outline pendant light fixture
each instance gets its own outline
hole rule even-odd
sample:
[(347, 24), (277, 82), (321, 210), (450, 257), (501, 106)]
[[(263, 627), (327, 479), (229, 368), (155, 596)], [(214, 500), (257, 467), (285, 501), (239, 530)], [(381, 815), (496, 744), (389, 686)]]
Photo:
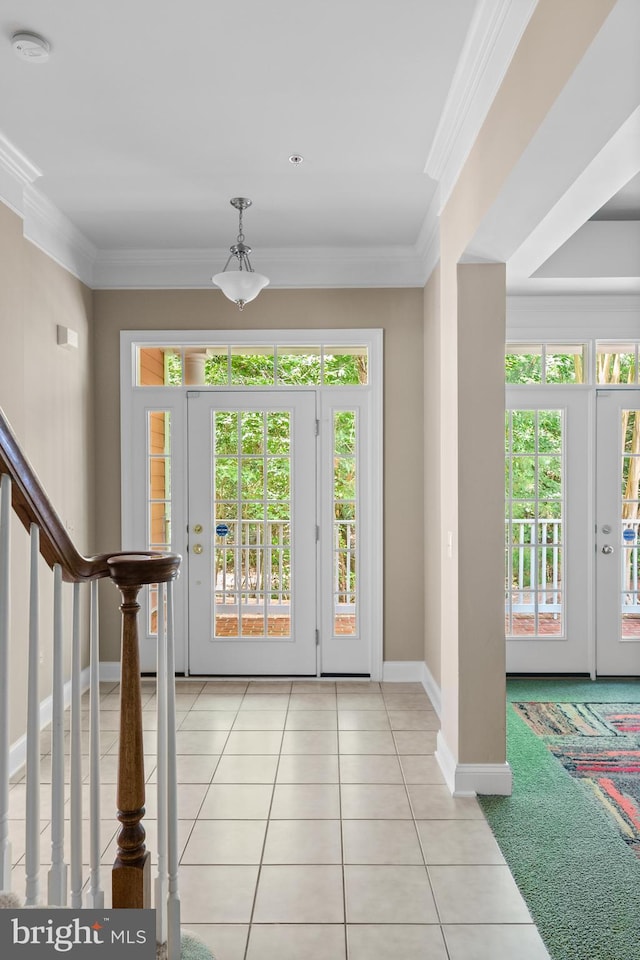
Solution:
[[(268, 278), (253, 271), (249, 257), (251, 249), (245, 242), (243, 231), (243, 212), (253, 203), (249, 198), (238, 197), (230, 200), (231, 205), (239, 211), (239, 230), (236, 242), (230, 248), (230, 255), (222, 272), (212, 276), (213, 283), (219, 287), (228, 299), (236, 303), (241, 311), (245, 304), (255, 299), (262, 289), (270, 283)], [(237, 269), (227, 270), (234, 257), (238, 263)]]

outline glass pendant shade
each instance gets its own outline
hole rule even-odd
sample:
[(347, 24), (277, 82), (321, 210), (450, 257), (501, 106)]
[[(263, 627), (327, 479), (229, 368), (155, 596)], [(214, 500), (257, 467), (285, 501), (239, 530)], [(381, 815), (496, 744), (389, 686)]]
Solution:
[(229, 270), (217, 274), (212, 277), (212, 282), (219, 287), (227, 298), (241, 306), (255, 299), (263, 288), (269, 284), (268, 278), (256, 272), (244, 270)]
[[(252, 248), (246, 244), (243, 229), (243, 213), (253, 203), (249, 198), (237, 197), (230, 200), (231, 205), (238, 210), (239, 218), (239, 230), (236, 242), (230, 248), (230, 254), (223, 270), (212, 277), (212, 282), (220, 288), (227, 298), (236, 303), (241, 311), (245, 304), (255, 299), (263, 288), (268, 285), (269, 279), (265, 276), (254, 272), (249, 257)], [(228, 270), (229, 264), (235, 261), (239, 269), (233, 270)]]

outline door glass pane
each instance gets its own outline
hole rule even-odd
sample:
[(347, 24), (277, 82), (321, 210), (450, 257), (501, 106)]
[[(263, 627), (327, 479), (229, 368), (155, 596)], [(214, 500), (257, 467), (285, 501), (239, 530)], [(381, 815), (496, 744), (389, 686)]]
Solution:
[(333, 586), (334, 606), (333, 625), (334, 635), (352, 635), (357, 633), (358, 550), (357, 527), (357, 417), (356, 411), (341, 411), (334, 414), (333, 433), (333, 504), (334, 526), (333, 553)]
[[(171, 445), (170, 412), (161, 410), (147, 412), (147, 550), (169, 551), (171, 547)], [(147, 586), (147, 635), (157, 636), (157, 585)]]
[(290, 385), (319, 384), (321, 380), (321, 352), (319, 346), (306, 346), (302, 347), (277, 345), (277, 361), (278, 383)]
[(585, 383), (586, 361), (586, 349), (584, 344), (571, 344), (567, 345), (547, 344), (545, 352), (545, 380), (546, 384), (565, 383)]
[(634, 384), (638, 382), (638, 342), (598, 341), (596, 345), (596, 380), (597, 384), (620, 385)]
[(563, 524), (564, 502), (563, 451), (563, 413), (559, 410), (525, 411), (515, 410), (506, 413), (506, 540), (505, 628), (507, 636), (560, 636), (564, 635), (563, 584)]
[(336, 347), (325, 345), (323, 349), (323, 381), (325, 385), (331, 384), (352, 385), (365, 385), (368, 381), (368, 349), (363, 346), (342, 346)]
[(586, 343), (539, 343), (535, 344), (519, 343), (508, 343), (505, 352), (505, 379), (508, 384), (582, 384), (589, 382), (588, 367), (588, 351)]
[(137, 347), (136, 386), (174, 386), (182, 384), (182, 359), (180, 351), (173, 347), (159, 346), (161, 347)]
[(289, 386), (359, 386), (369, 384), (369, 348), (365, 345), (294, 345), (274, 344), (218, 344), (136, 347), (135, 386), (223, 386), (227, 384), (255, 387), (278, 384)]
[(291, 413), (279, 411), (250, 410), (241, 412), (217, 411), (213, 414), (213, 520), (214, 637), (260, 638), (274, 636), (287, 637), (291, 636), (291, 526), (290, 449)]
[(542, 383), (542, 344), (509, 344), (506, 349), (505, 364), (505, 375), (506, 383), (512, 384), (535, 383)]
[(621, 501), (621, 547), (622, 569), (621, 618), (621, 638), (636, 638), (640, 636), (639, 551), (640, 527), (640, 410), (623, 410), (622, 414)]
[(229, 367), (228, 346), (218, 345), (216, 346), (209, 346), (206, 350), (207, 358), (205, 362), (205, 383), (208, 385), (223, 385), (228, 383), (230, 374)]
[(274, 346), (231, 346), (230, 355), (231, 384), (262, 385), (274, 383)]

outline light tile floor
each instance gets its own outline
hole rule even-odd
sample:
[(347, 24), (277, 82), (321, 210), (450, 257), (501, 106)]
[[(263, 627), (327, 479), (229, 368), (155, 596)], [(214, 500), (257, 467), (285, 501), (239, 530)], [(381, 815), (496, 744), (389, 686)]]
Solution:
[[(476, 800), (451, 798), (434, 756), (438, 719), (421, 685), (346, 681), (183, 681), (177, 683), (180, 879), (183, 924), (209, 944), (217, 960), (547, 960), (548, 955)], [(113, 805), (118, 699), (116, 686), (105, 684), (102, 696), (103, 738), (102, 834), (105, 893), (109, 899), (109, 865), (114, 860), (116, 823), (105, 819)], [(143, 680), (147, 797), (146, 825), (149, 849), (155, 847), (155, 685)], [(25, 787), (17, 776), (10, 790), (12, 831), (19, 838)], [(42, 826), (43, 861), (49, 845), (47, 793), (43, 787)], [(24, 879), (23, 848), (15, 847), (15, 890)], [(47, 735), (43, 735), (43, 772), (47, 777)]]

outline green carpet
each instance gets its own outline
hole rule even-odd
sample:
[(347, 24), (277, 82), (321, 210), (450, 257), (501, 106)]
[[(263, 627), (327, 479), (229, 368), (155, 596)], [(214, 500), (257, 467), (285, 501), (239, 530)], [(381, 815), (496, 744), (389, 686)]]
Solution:
[[(503, 853), (544, 940), (552, 960), (638, 960), (640, 956), (640, 863), (617, 833), (597, 801), (563, 767), (539, 737), (507, 706), (508, 759), (514, 773), (514, 788), (512, 797), (480, 797), (480, 802)], [(609, 702), (640, 702), (640, 683), (551, 680), (513, 680), (508, 683), (508, 701)]]
[(181, 939), (181, 949), (180, 960), (215, 960), (209, 948), (197, 937), (193, 934), (187, 931), (183, 931)]

